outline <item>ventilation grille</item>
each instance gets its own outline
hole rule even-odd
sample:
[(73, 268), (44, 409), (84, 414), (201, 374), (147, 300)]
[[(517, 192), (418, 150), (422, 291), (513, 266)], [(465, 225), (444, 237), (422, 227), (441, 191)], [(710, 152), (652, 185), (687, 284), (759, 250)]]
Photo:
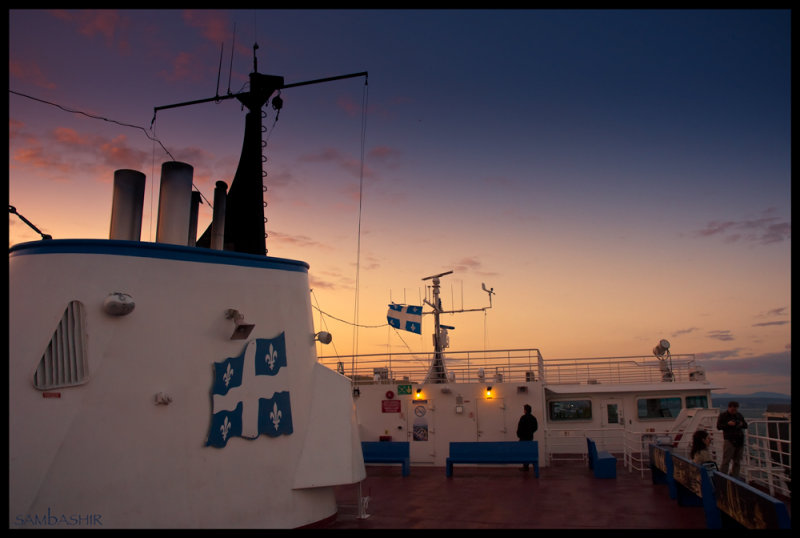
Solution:
[(87, 361), (84, 310), (82, 303), (78, 301), (71, 301), (68, 305), (33, 376), (33, 384), (36, 389), (43, 390), (79, 385), (85, 383), (88, 379), (88, 365)]

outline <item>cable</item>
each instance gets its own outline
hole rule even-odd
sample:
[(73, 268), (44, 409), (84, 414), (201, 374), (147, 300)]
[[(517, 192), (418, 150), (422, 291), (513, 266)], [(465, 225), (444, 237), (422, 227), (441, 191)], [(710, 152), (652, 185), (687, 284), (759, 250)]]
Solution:
[[(71, 109), (58, 104), (9, 89), (10, 93), (36, 101), (56, 107), (66, 112), (83, 115), (93, 119), (97, 119), (116, 124), (124, 127), (128, 127), (140, 130), (144, 133), (147, 138), (158, 143), (167, 155), (174, 161), (177, 161), (166, 148), (161, 141), (154, 137), (150, 136), (146, 129), (140, 126), (135, 125), (122, 122), (101, 116), (95, 115), (78, 110)], [(201, 197), (209, 206), (213, 208), (212, 204), (208, 200), (203, 194), (197, 186), (193, 183), (193, 187), (200, 193)], [(153, 122), (156, 120), (154, 116)]]

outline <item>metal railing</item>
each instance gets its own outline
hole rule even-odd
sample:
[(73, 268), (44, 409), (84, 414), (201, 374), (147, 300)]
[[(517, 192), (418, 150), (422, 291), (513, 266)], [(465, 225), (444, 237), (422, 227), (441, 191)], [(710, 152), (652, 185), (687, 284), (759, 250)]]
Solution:
[(745, 449), (741, 472), (749, 482), (757, 484), (765, 488), (773, 496), (777, 493), (791, 498), (791, 420), (763, 420), (751, 420), (748, 424), (748, 430), (745, 437)]
[[(549, 359), (545, 361), (537, 348), (520, 349), (469, 351), (451, 351), (443, 354), (449, 382), (457, 383), (489, 381), (525, 382), (530, 381), (543, 381), (548, 384), (593, 384), (610, 383), (617, 384), (704, 381), (704, 372), (695, 362), (694, 355), (673, 355), (665, 371), (665, 363), (651, 356), (604, 357), (572, 359)], [(418, 353), (371, 354), (351, 356), (322, 356), (318, 359), (322, 364), (351, 378), (355, 384), (394, 383), (421, 383), (425, 381), (434, 358), (434, 353)]]
[[(542, 356), (538, 349), (511, 349), (505, 350), (462, 351), (449, 352), (444, 354), (448, 380), (455, 383), (476, 382), (484, 380), (516, 382), (539, 380), (542, 375)], [(351, 378), (354, 384), (365, 384), (422, 383), (427, 376), (434, 357), (432, 353), (369, 354), (353, 356), (322, 356), (318, 358), (320, 363)]]

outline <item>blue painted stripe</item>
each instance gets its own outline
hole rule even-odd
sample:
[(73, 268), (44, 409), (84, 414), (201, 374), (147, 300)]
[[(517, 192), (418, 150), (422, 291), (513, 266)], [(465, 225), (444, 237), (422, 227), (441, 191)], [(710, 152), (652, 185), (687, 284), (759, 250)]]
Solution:
[(119, 240), (85, 239), (51, 239), (16, 244), (9, 249), (9, 257), (24, 255), (47, 254), (87, 254), (128, 256), (176, 260), (200, 263), (209, 263), (303, 272), (308, 272), (309, 265), (305, 262), (301, 261), (228, 251), (213, 250), (204, 248), (170, 244)]

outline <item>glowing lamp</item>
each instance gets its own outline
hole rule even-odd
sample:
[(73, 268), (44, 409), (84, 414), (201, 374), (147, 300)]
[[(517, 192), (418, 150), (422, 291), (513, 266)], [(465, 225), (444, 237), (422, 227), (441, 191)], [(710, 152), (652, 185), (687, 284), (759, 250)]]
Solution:
[(422, 388), (418, 388), (416, 391), (416, 398), (419, 399), (422, 397)]
[(492, 386), (487, 386), (486, 391), (486, 397), (487, 399), (491, 399), (492, 397)]

